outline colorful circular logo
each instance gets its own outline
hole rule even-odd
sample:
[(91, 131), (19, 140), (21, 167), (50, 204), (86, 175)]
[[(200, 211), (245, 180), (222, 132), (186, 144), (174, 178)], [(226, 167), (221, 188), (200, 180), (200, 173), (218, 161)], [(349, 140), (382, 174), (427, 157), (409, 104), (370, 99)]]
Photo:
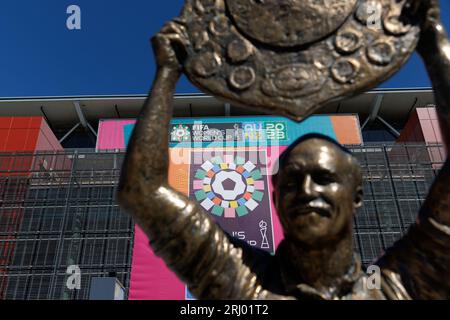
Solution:
[(240, 157), (225, 156), (225, 161), (220, 157), (216, 157), (204, 162), (197, 171), (193, 183), (193, 188), (195, 190), (195, 197), (206, 210), (217, 216), (223, 216), (226, 218), (235, 218), (245, 216), (256, 209), (264, 196), (264, 191), (265, 187), (261, 172), (251, 161), (246, 161)]

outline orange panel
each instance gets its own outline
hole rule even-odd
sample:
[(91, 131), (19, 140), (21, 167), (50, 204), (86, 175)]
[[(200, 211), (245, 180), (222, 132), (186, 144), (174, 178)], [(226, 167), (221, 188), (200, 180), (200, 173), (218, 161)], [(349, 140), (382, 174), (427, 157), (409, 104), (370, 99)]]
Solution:
[(4, 151), (25, 151), (25, 145), (28, 135), (28, 129), (14, 129), (14, 128), (10, 130), (4, 149)]
[(8, 139), (10, 129), (8, 128), (0, 128), (0, 152), (1, 152), (5, 150), (5, 146)]
[(62, 150), (62, 147), (53, 133), (43, 118), (44, 117), (0, 117), (0, 151), (9, 152), (19, 151), (52, 150)]
[(39, 129), (35, 129), (31, 128), (27, 130), (28, 135), (27, 136), (27, 142), (23, 149), (23, 151), (34, 151), (35, 149), (37, 140), (40, 134), (40, 130)]
[(30, 124), (30, 128), (40, 128), (42, 123), (42, 122), (46, 122), (43, 120), (43, 117), (31, 117)]
[(361, 144), (362, 142), (361, 135), (359, 127), (357, 118), (354, 116), (330, 116), (331, 120), (338, 142), (342, 144)]
[(29, 129), (28, 132), (27, 138), (25, 143), (24, 150), (29, 151), (34, 151), (36, 148), (37, 141), (39, 136), (39, 130), (35, 129)]
[(14, 117), (12, 120), (11, 128), (14, 129), (28, 129), (30, 125), (31, 118), (29, 117)]
[(168, 179), (169, 185), (178, 191), (186, 195), (190, 194), (189, 193), (189, 184), (190, 152), (190, 148), (174, 148), (169, 150), (170, 159)]
[[(0, 129), (9, 129), (11, 127), (12, 117), (0, 117)], [(0, 136), (1, 139), (3, 137), (1, 136)]]

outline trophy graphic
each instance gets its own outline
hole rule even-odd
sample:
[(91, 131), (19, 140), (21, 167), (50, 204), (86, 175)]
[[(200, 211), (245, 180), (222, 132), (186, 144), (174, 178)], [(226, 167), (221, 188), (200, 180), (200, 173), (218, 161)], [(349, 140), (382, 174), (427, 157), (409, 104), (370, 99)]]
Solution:
[(260, 231), (262, 238), (261, 247), (262, 249), (266, 249), (270, 248), (267, 237), (267, 223), (263, 220), (262, 219), (259, 223)]

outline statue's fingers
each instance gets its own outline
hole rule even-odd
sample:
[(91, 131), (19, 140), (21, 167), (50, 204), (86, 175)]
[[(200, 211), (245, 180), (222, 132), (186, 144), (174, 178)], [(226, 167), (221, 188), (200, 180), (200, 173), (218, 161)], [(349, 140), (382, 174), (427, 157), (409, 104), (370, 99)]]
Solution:
[(164, 46), (170, 46), (170, 39), (165, 34), (157, 33), (151, 39), (152, 44), (155, 46), (161, 47)]
[(161, 46), (168, 46), (173, 47), (173, 43), (183, 46), (181, 47), (185, 47), (189, 45), (189, 40), (186, 38), (176, 33), (168, 33), (168, 34), (160, 32), (155, 35), (152, 39), (152, 43), (157, 44)]
[(184, 25), (181, 24), (173, 21), (172, 21), (163, 26), (162, 30), (161, 28), (161, 33), (170, 34), (179, 34), (179, 35), (187, 38), (188, 36), (188, 34)]
[(180, 34), (168, 34), (167, 33), (166, 38), (170, 40), (171, 43), (175, 43), (180, 45), (184, 47), (188, 46), (189, 45), (189, 41), (184, 37), (179, 35)]

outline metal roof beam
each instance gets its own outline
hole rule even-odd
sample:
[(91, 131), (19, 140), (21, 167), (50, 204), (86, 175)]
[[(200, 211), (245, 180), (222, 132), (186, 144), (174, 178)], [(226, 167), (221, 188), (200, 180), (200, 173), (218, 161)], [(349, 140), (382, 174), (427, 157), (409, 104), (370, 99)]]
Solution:
[(382, 118), (379, 116), (377, 116), (377, 120), (378, 120), (393, 134), (396, 138), (400, 137), (400, 132), (398, 131), (386, 121)]
[(377, 117), (379, 113), (382, 103), (384, 96), (384, 94), (377, 94), (372, 105), (370, 110), (371, 110), (369, 115), (363, 124), (361, 128), (363, 131), (366, 126), (371, 124)]
[(87, 122), (85, 117), (83, 113), (81, 108), (80, 103), (79, 101), (74, 101), (73, 104), (75, 108), (76, 112), (81, 124), (84, 128), (87, 128)]
[(61, 143), (66, 139), (79, 127), (81, 123), (79, 121), (75, 126), (70, 129), (60, 140), (59, 138), (59, 143)]
[(93, 128), (88, 122), (87, 125), (90, 130), (97, 139), (97, 134)]

